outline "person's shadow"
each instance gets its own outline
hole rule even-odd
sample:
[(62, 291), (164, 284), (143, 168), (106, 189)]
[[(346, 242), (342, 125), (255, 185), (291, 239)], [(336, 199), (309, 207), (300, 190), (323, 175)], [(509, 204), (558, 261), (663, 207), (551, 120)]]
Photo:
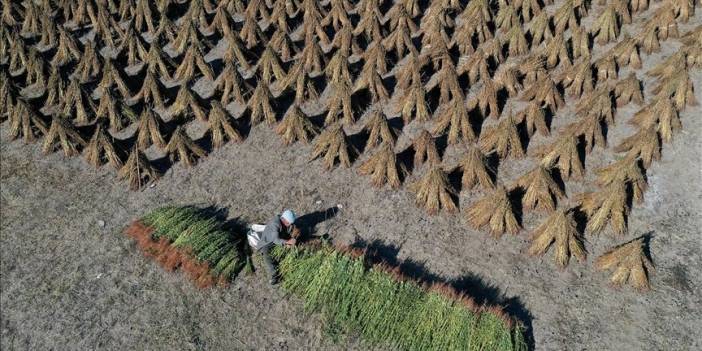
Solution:
[[(321, 210), (306, 214), (299, 217), (295, 220), (295, 225), (300, 231), (298, 241), (302, 243), (311, 240), (316, 232), (316, 226), (321, 223), (336, 216), (339, 211), (339, 209), (336, 205), (325, 210)], [(323, 235), (328, 233), (320, 233)]]

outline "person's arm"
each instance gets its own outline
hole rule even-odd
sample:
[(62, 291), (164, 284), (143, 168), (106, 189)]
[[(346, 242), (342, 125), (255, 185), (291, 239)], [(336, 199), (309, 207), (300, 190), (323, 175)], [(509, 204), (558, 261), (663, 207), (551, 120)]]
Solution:
[(266, 241), (274, 243), (276, 245), (282, 245), (286, 243), (286, 241), (280, 238), (279, 234), (282, 226), (278, 217), (274, 218), (276, 219), (270, 221), (267, 225), (263, 233)]

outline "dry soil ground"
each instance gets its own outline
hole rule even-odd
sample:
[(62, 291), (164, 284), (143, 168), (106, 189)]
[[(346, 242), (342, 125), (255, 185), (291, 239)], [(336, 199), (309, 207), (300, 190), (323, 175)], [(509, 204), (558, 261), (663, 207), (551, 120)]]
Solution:
[[(309, 162), (310, 146), (281, 147), (280, 139), (266, 126), (254, 127), (244, 144), (230, 144), (212, 153), (191, 170), (176, 163), (154, 187), (130, 193), (108, 168), (94, 170), (79, 158), (65, 159), (58, 153), (43, 157), (38, 144), (28, 145), (8, 139), (7, 124), (0, 125), (0, 274), (2, 319), (0, 349), (13, 349), (323, 349), (367, 349), (351, 336), (334, 344), (318, 317), (303, 315), (300, 303), (268, 287), (264, 275), (240, 276), (230, 288), (199, 291), (181, 275), (165, 273), (156, 265), (143, 257), (120, 231), (127, 223), (151, 209), (168, 203), (214, 205), (228, 209), (229, 216), (261, 221), (282, 207), (292, 207), (303, 214), (318, 234), (329, 233), (335, 241), (348, 243), (361, 240), (376, 246), (384, 256), (405, 261), (404, 269), (411, 274), (432, 274), (431, 279), (446, 279), (483, 301), (502, 304), (529, 326), (533, 345), (538, 350), (698, 350), (702, 348), (702, 268), (700, 228), (702, 224), (702, 107), (693, 105), (682, 114), (684, 129), (672, 143), (664, 146), (663, 159), (649, 170), (645, 203), (634, 207), (629, 223), (630, 234), (616, 239), (606, 235), (587, 237), (588, 261), (582, 264), (574, 262), (562, 272), (553, 267), (550, 253), (542, 259), (527, 256), (527, 232), (497, 240), (480, 231), (471, 230), (460, 216), (440, 215), (431, 218), (415, 206), (409, 192), (371, 189), (367, 179), (346, 168), (324, 173), (319, 161)], [(651, 234), (650, 249), (657, 272), (651, 277), (653, 290), (642, 295), (627, 288), (616, 290), (607, 285), (608, 275), (593, 270), (592, 261), (609, 247), (647, 233)], [(529, 169), (529, 160), (500, 167), (501, 177), (508, 178)], [(610, 145), (614, 145), (633, 130), (623, 122), (609, 132)], [(588, 171), (612, 158), (611, 149), (606, 152), (596, 151), (588, 161)], [(669, 40), (662, 53), (645, 57), (645, 69), (677, 48)], [(702, 74), (693, 73), (698, 100), (702, 101)], [(617, 119), (624, 122), (635, 111), (633, 107), (619, 109)], [(334, 217), (324, 218), (325, 210), (340, 203), (343, 207)], [(525, 222), (531, 229), (538, 219), (527, 215)], [(463, 193), (461, 203), (479, 195)], [(568, 190), (569, 196), (580, 190), (576, 184)], [(700, 23), (700, 13), (690, 23)], [(555, 119), (556, 126), (569, 122)]]
[(2, 125), (1, 213), (2, 349), (91, 349), (95, 348), (150, 349), (323, 349), (361, 347), (352, 339), (335, 344), (323, 336), (322, 322), (302, 315), (299, 302), (281, 300), (281, 295), (267, 286), (262, 275), (242, 276), (228, 289), (197, 290), (180, 274), (168, 274), (142, 256), (120, 231), (126, 223), (148, 210), (167, 203), (215, 204), (228, 208), (230, 215), (262, 220), (282, 206), (293, 206), (301, 213), (320, 211), (340, 203), (344, 207), (337, 215), (315, 226), (318, 233), (328, 232), (339, 242), (382, 240), (384, 253), (417, 262), (405, 266), (411, 271), (426, 270), (457, 282), (466, 291), (488, 300), (500, 300), (531, 326), (536, 349), (618, 350), (659, 349), (699, 349), (702, 322), (700, 238), (702, 185), (700, 164), (702, 122), (699, 106), (685, 112), (685, 129), (665, 151), (663, 159), (651, 169), (645, 204), (633, 210), (628, 238), (652, 232), (651, 251), (657, 269), (652, 278), (653, 291), (643, 294), (607, 287), (605, 274), (593, 272), (591, 259), (613, 243), (609, 237), (588, 237), (587, 247), (592, 255), (586, 264), (572, 263), (564, 272), (553, 268), (549, 257), (539, 260), (526, 256), (526, 234), (495, 240), (484, 233), (471, 230), (456, 216), (426, 217), (405, 191), (372, 190), (363, 178), (344, 168), (325, 174), (319, 164), (307, 162), (308, 147), (281, 148), (277, 137), (267, 127), (256, 127), (243, 145), (229, 145), (213, 153), (191, 171), (175, 165), (155, 187), (129, 193), (107, 168), (95, 171), (79, 158), (65, 159), (58, 154), (42, 157), (38, 146), (8, 141), (6, 125)]

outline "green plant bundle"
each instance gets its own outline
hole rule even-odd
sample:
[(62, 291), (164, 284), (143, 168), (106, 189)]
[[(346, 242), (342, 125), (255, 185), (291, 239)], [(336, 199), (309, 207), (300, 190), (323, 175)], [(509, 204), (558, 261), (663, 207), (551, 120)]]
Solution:
[(278, 259), (283, 288), (303, 299), (306, 310), (310, 312), (321, 312), (326, 320), (347, 331), (359, 333), (363, 339), (371, 344), (379, 344), (407, 350), (526, 350), (522, 326), (506, 322), (505, 318), (488, 309), (473, 309), (459, 299), (431, 289), (425, 289), (412, 280), (399, 280), (387, 271), (377, 266), (368, 266), (362, 257), (354, 258), (327, 245), (317, 249), (309, 248), (289, 248), (275, 247), (274, 256)]
[(213, 277), (222, 277), (230, 279), (244, 267), (245, 259), (241, 251), (241, 240), (222, 227), (222, 221), (206, 214), (200, 209), (190, 206), (168, 206), (154, 210), (143, 217), (141, 221), (146, 225), (153, 228), (152, 239), (157, 240), (165, 237), (174, 247), (184, 249), (200, 261), (208, 262)]

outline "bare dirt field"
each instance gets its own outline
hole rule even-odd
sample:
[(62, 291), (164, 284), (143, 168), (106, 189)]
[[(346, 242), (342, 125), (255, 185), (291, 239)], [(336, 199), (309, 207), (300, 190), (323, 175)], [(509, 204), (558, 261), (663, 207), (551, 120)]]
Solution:
[[(651, 253), (656, 268), (650, 293), (639, 294), (627, 288), (616, 290), (607, 286), (607, 275), (593, 271), (592, 259), (612, 244), (610, 237), (588, 237), (586, 245), (591, 255), (586, 264), (573, 263), (564, 271), (555, 270), (548, 255), (539, 260), (526, 255), (526, 233), (495, 240), (470, 228), (457, 216), (427, 217), (405, 191), (373, 190), (351, 170), (338, 169), (326, 174), (316, 162), (308, 163), (309, 146), (281, 147), (279, 139), (266, 126), (255, 127), (243, 145), (229, 145), (214, 152), (190, 171), (176, 165), (152, 188), (129, 193), (108, 169), (93, 170), (80, 158), (65, 159), (59, 154), (42, 157), (39, 145), (7, 140), (6, 125), (2, 125), (1, 209), (2, 349), (115, 349), (335, 349), (364, 348), (351, 337), (333, 344), (318, 319), (304, 316), (299, 304), (268, 287), (264, 275), (242, 276), (228, 289), (197, 290), (183, 275), (166, 273), (142, 256), (120, 231), (127, 223), (148, 210), (169, 203), (216, 205), (229, 209), (229, 215), (261, 221), (285, 205), (296, 208), (301, 214), (318, 212), (312, 218), (318, 234), (329, 232), (335, 241), (345, 242), (381, 240), (385, 254), (412, 261), (404, 266), (409, 272), (425, 270), (451, 280), (465, 291), (492, 302), (500, 302), (530, 326), (535, 349), (554, 350), (621, 350), (700, 349), (702, 262), (699, 253), (701, 244), (702, 182), (700, 168), (702, 146), (700, 108), (695, 106), (684, 114), (685, 129), (664, 152), (663, 159), (651, 169), (645, 203), (632, 211), (629, 238), (652, 232)], [(321, 212), (339, 203), (344, 207), (336, 216), (325, 220)]]
[[(109, 167), (93, 168), (81, 157), (65, 158), (60, 151), (43, 156), (40, 143), (27, 144), (10, 138), (8, 122), (0, 124), (0, 350), (76, 349), (211, 350), (365, 350), (370, 348), (355, 336), (333, 330), (318, 316), (304, 313), (301, 302), (268, 285), (264, 271), (240, 275), (230, 287), (199, 290), (181, 273), (167, 273), (142, 255), (121, 231), (133, 220), (155, 208), (171, 204), (217, 206), (230, 217), (260, 223), (285, 207), (297, 210), (302, 228), (315, 235), (328, 234), (334, 242), (369, 246), (381, 256), (400, 265), (406, 274), (428, 281), (445, 281), (484, 304), (499, 304), (526, 326), (530, 347), (539, 350), (702, 350), (702, 235), (702, 106), (688, 106), (680, 115), (684, 128), (662, 147), (662, 158), (645, 171), (648, 185), (643, 203), (634, 205), (628, 220), (628, 233), (618, 237), (608, 233), (585, 235), (586, 263), (574, 260), (563, 270), (554, 266), (552, 251), (541, 258), (528, 256), (529, 234), (545, 217), (525, 212), (522, 232), (495, 239), (485, 231), (471, 229), (462, 210), (486, 193), (476, 190), (463, 190), (458, 197), (459, 213), (430, 216), (416, 204), (405, 184), (421, 176), (421, 171), (412, 173), (399, 190), (371, 188), (368, 177), (357, 175), (357, 165), (369, 156), (366, 152), (349, 168), (338, 167), (325, 172), (321, 160), (309, 161), (313, 146), (299, 142), (286, 148), (270, 126), (260, 124), (251, 128), (244, 141), (217, 148), (191, 168), (175, 162), (156, 183), (139, 191), (129, 191)], [(595, 271), (593, 261), (611, 247), (647, 234), (655, 271), (650, 277), (652, 290), (642, 293), (625, 286), (616, 290), (608, 285), (609, 273)], [(581, 191), (593, 190), (594, 170), (621, 157), (611, 150), (636, 129), (626, 123), (640, 107), (630, 105), (616, 109), (616, 124), (606, 132), (608, 149), (597, 147), (587, 156), (585, 180), (567, 182), (567, 204)], [(680, 43), (672, 39), (662, 42), (660, 52), (642, 55), (642, 68), (637, 71), (648, 104), (656, 81), (643, 73), (680, 49)], [(552, 138), (534, 134), (529, 149), (554, 140), (558, 129), (575, 121), (575, 99), (569, 98), (552, 120)], [(499, 165), (498, 180), (509, 183), (532, 168), (538, 160), (530, 156), (520, 160), (506, 159)], [(399, 153), (419, 127), (414, 121), (404, 127), (395, 149)], [(697, 100), (702, 102), (702, 71), (690, 70)], [(459, 152), (456, 145), (444, 147), (443, 163), (454, 165)], [(700, 8), (679, 30), (682, 34), (702, 23)], [(324, 104), (319, 101), (303, 107), (305, 113), (318, 117)], [(623, 28), (635, 35), (650, 12)], [(200, 80), (194, 89), (204, 98), (208, 98), (208, 81)], [(384, 107), (388, 116), (398, 121), (397, 106), (391, 101)], [(194, 140), (202, 136), (203, 130), (194, 122), (187, 127)], [(221, 44), (210, 51), (207, 58), (222, 58)], [(593, 48), (593, 58), (612, 47), (613, 43)], [(632, 70), (621, 66), (618, 77), (626, 77)], [(365, 115), (355, 127), (363, 126)], [(124, 134), (134, 132), (134, 124)]]

